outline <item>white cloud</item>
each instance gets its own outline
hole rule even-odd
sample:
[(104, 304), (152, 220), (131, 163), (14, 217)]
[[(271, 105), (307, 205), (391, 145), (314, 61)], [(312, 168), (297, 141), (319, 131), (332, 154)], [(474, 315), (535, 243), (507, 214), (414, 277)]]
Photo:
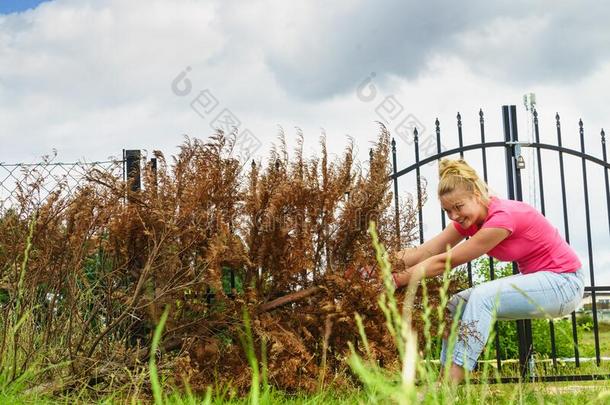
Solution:
[[(302, 1), (289, 3), (267, 0), (248, 2), (162, 1), (94, 1), (54, 0), (27, 12), (0, 17), (0, 114), (3, 138), (19, 136), (22, 140), (1, 160), (32, 159), (55, 147), (70, 157), (100, 153), (104, 155), (116, 153), (122, 138), (146, 148), (167, 148), (181, 142), (180, 134), (208, 135), (210, 125), (190, 110), (189, 100), (176, 97), (168, 89), (173, 78), (188, 65), (194, 91), (210, 89), (223, 106), (230, 109), (267, 144), (276, 137), (276, 125), (284, 125), (289, 135), (293, 126), (303, 127), (315, 146), (322, 126), (333, 136), (330, 142), (340, 149), (347, 133), (365, 141), (371, 139), (376, 127), (373, 121), (379, 118), (372, 103), (364, 104), (354, 96), (356, 87), (371, 71), (377, 72), (376, 83), (387, 94), (397, 94), (410, 112), (431, 128), (435, 116), (453, 117), (458, 109), (476, 121), (478, 106), (486, 107), (488, 114), (495, 115), (502, 103), (519, 102), (522, 93), (539, 86), (539, 100), (561, 101), (556, 109), (592, 107), (596, 120), (604, 119), (601, 96), (594, 91), (607, 76), (607, 69), (595, 69), (590, 77), (596, 77), (594, 84), (587, 84), (584, 75), (577, 82), (516, 86), (504, 78), (538, 49), (526, 45), (527, 39), (556, 29), (553, 21), (562, 21), (563, 13), (575, 14), (573, 7), (564, 6), (556, 16), (542, 1), (537, 7), (522, 8), (503, 3), (493, 6), (477, 1), (434, 8), (417, 2), (389, 2), (372, 4), (356, 0), (329, 3)], [(602, 42), (606, 31), (589, 27), (583, 31)], [(578, 94), (583, 98), (575, 103), (572, 94)], [(594, 9), (603, 15), (604, 7)]]
[[(195, 62), (194, 67), (205, 64), (223, 45), (223, 36), (210, 24), (215, 14), (213, 4), (185, 1), (172, 8), (168, 2), (146, 2), (145, 8), (135, 2), (109, 1), (101, 2), (53, 1), (28, 12), (2, 17), (1, 23), (0, 57), (2, 137), (21, 140), (11, 148), (18, 157), (31, 159), (45, 152), (45, 147), (54, 146), (60, 150), (68, 148), (83, 153), (101, 152), (103, 156), (121, 151), (120, 138), (144, 141), (161, 138), (159, 131), (168, 129), (167, 125), (182, 113), (168, 89), (171, 79), (185, 64)], [(1, 160), (12, 160), (10, 154)]]

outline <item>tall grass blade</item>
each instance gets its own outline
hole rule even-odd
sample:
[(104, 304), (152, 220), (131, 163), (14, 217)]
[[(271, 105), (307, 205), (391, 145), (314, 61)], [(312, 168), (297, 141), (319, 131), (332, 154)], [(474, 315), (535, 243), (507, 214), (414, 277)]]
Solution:
[(149, 368), (151, 383), (155, 405), (161, 405), (164, 403), (162, 390), (158, 375), (156, 363), (156, 354), (161, 338), (163, 330), (169, 314), (169, 308), (166, 308), (163, 313), (157, 326), (154, 333), (150, 351)]

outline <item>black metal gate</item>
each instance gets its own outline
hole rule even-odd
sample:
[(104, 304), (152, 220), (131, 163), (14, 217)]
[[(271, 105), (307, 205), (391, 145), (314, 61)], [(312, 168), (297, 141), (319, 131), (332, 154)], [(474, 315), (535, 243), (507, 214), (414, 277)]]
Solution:
[[(414, 171), (417, 191), (419, 230), (419, 242), (424, 243), (424, 225), (421, 180), (421, 167), (456, 153), (463, 157), (466, 151), (481, 151), (483, 179), (488, 182), (488, 161), (487, 150), (493, 148), (503, 148), (505, 152), (507, 198), (523, 201), (523, 197), (521, 172), (523, 165), (522, 148), (534, 148), (537, 162), (536, 171), (541, 213), (546, 216), (544, 186), (543, 161), (541, 151), (545, 150), (557, 152), (559, 163), (559, 174), (565, 238), (570, 243), (569, 213), (578, 208), (584, 209), (585, 215), (586, 236), (590, 285), (585, 287), (585, 291), (590, 294), (593, 323), (592, 330), (594, 337), (596, 372), (581, 374), (576, 373), (560, 375), (557, 371), (557, 363), (555, 329), (553, 320), (549, 320), (553, 372), (542, 375), (533, 372), (532, 362), (534, 350), (531, 320), (517, 320), (517, 330), (519, 342), (519, 377), (502, 377), (501, 382), (533, 381), (588, 380), (609, 378), (610, 374), (602, 372), (601, 365), (598, 313), (596, 292), (610, 292), (610, 286), (600, 286), (595, 284), (595, 267), (591, 236), (592, 226), (603, 227), (607, 226), (610, 234), (610, 193), (608, 173), (610, 166), (607, 160), (605, 133), (601, 130), (601, 159), (586, 153), (585, 148), (585, 134), (582, 120), (579, 121), (580, 150), (574, 150), (563, 146), (560, 118), (558, 113), (555, 117), (557, 145), (541, 143), (538, 122), (538, 113), (533, 110), (533, 128), (534, 142), (520, 142), (518, 136), (516, 106), (502, 106), (504, 141), (487, 142), (485, 136), (485, 124), (483, 111), (479, 111), (480, 135), (480, 143), (464, 145), (463, 140), (461, 115), (457, 114), (457, 131), (459, 147), (442, 151), (440, 124), (438, 118), (435, 123), (436, 145), (436, 154), (420, 159), (420, 142), (417, 128), (413, 130), (414, 163), (401, 170), (397, 167), (396, 141), (392, 139), (393, 174), (391, 176), (395, 197), (396, 228), (399, 233), (399, 220), (398, 179)], [(597, 165), (604, 171), (604, 184), (599, 189), (605, 189), (606, 212), (607, 220), (597, 220), (592, 225), (589, 201), (589, 188), (587, 170), (587, 163)], [(564, 155), (571, 155), (581, 160), (582, 180), (582, 194), (584, 198), (584, 207), (572, 207), (568, 210)], [(581, 367), (581, 357), (579, 351), (576, 312), (571, 313), (572, 338), (574, 351), (574, 363), (576, 368)], [(496, 334), (496, 363), (498, 370), (502, 370), (502, 361), (500, 357), (500, 339)], [(467, 263), (469, 285), (473, 286), (473, 280), (471, 263)], [(489, 257), (490, 278), (494, 280), (494, 261)], [(444, 214), (441, 210), (441, 220), (442, 228), (446, 226)], [(513, 272), (518, 272), (517, 264), (513, 262)], [(610, 237), (605, 245), (610, 247)]]

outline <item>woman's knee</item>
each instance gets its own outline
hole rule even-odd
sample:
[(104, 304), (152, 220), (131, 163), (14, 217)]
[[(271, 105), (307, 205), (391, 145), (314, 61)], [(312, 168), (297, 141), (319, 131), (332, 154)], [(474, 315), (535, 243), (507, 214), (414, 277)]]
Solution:
[(481, 285), (473, 288), (468, 300), (468, 304), (472, 307), (476, 307), (479, 309), (492, 310), (494, 306), (497, 296), (493, 289), (487, 288), (483, 285)]

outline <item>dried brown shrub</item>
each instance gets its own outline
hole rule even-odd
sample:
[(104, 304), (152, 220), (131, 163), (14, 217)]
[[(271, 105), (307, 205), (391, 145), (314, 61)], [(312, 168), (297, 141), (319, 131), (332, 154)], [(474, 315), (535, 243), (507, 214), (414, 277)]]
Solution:
[[(390, 136), (383, 126), (365, 167), (355, 162), (353, 141), (340, 158), (330, 161), (323, 136), (320, 157), (304, 158), (300, 133), (294, 158), (290, 159), (282, 134), (279, 148), (272, 149), (267, 165), (253, 164), (246, 172), (232, 155), (234, 137), (218, 133), (206, 142), (187, 138), (170, 165), (161, 153), (155, 153), (158, 165), (155, 171), (146, 165), (142, 191), (130, 192), (130, 185), (107, 173), (93, 170), (75, 194), (53, 193), (40, 205), (33, 204), (36, 186), (22, 191), (19, 205), (0, 216), (0, 287), (7, 298), (2, 308), (2, 342), (7, 342), (7, 333), (15, 308), (19, 271), (26, 249), (29, 221), (37, 215), (22, 293), (26, 305), (19, 311), (32, 314), (23, 330), (17, 350), (22, 371), (43, 353), (43, 364), (69, 363), (67, 367), (57, 367), (42, 377), (61, 381), (59, 387), (73, 387), (82, 382), (102, 388), (111, 380), (128, 383), (127, 369), (141, 369), (146, 363), (152, 332), (164, 308), (170, 309), (162, 350), (173, 355), (158, 357), (164, 370), (173, 374), (177, 384), (185, 380), (198, 390), (220, 378), (243, 390), (250, 384), (249, 366), (238, 337), (243, 331), (242, 315), (244, 308), (251, 314), (256, 349), (265, 348), (270, 381), (279, 388), (313, 390), (321, 384), (349, 375), (346, 364), (347, 342), (359, 342), (353, 313), (358, 312), (363, 318), (373, 358), (389, 366), (396, 362), (396, 352), (377, 304), (377, 292), (367, 281), (345, 275), (347, 269), (376, 263), (367, 230), (370, 219), (376, 221), (380, 240), (391, 249), (411, 243), (415, 235), (417, 208), (409, 197), (400, 203), (400, 236), (396, 231), (389, 179)], [(272, 309), (264, 303), (301, 292), (309, 296)], [(439, 282), (428, 282), (432, 301)]]

